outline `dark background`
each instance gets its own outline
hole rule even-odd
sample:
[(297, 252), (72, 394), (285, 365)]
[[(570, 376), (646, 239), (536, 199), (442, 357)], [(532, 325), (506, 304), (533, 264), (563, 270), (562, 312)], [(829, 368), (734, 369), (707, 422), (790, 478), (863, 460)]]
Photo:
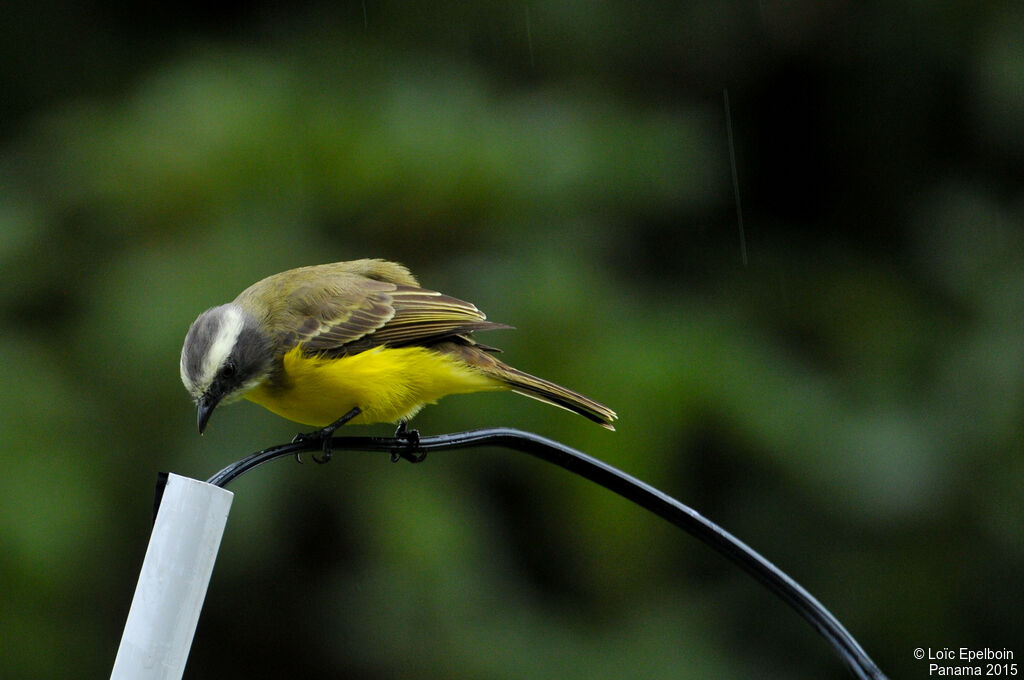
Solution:
[[(700, 510), (774, 561), (828, 605), (891, 677), (927, 677), (913, 648), (1005, 647), (1024, 654), (1024, 456), (1024, 325), (1024, 11), (1018, 2), (468, 2), (366, 2), (132, 7), (100, 3), (11, 3), (0, 30), (0, 350), (4, 365), (0, 409), (0, 676), (16, 678), (105, 678), (113, 662), (149, 535), (152, 489), (158, 470), (204, 479), (247, 452), (289, 439), (298, 427), (247, 403), (219, 410), (203, 439), (177, 373), (179, 346), (193, 317), (265, 275), (298, 265), (374, 256), (402, 261), (428, 286), (468, 300), (517, 330), (487, 334), (509, 362), (605, 401), (622, 416), (616, 433), (512, 394), (450, 397), (415, 420), (424, 434), (506, 424), (555, 438), (624, 469)], [(186, 673), (188, 678), (492, 678), (847, 677), (826, 644), (793, 612), (705, 546), (600, 488), (529, 459), (496, 449), (432, 455), (424, 465), (391, 465), (383, 455), (345, 453), (325, 467), (278, 462), (236, 482), (234, 504)], [(738, 222), (723, 94), (727, 88), (743, 222)]]

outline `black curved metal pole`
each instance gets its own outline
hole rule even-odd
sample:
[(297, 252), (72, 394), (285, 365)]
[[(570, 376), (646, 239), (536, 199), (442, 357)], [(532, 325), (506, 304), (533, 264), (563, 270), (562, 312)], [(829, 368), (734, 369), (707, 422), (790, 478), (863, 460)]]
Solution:
[[(392, 453), (423, 453), (483, 446), (503, 447), (529, 454), (556, 465), (598, 484), (641, 506), (694, 536), (739, 566), (792, 607), (824, 637), (856, 677), (866, 680), (882, 680), (886, 677), (839, 621), (814, 597), (788, 575), (737, 538), (693, 509), (651, 486), (597, 459), (555, 441), (530, 433), (510, 428), (493, 428), (423, 437), (412, 448), (407, 440), (393, 438), (341, 436), (332, 438), (331, 449), (337, 450), (378, 451)], [(320, 449), (322, 443), (315, 441), (300, 441), (269, 448), (253, 454), (228, 466), (209, 479), (208, 483), (223, 487), (242, 474), (271, 460)]]

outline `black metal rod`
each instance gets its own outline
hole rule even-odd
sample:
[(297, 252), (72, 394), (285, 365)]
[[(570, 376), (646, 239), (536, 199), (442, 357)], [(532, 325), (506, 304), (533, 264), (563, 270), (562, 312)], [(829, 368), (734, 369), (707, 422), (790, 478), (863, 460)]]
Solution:
[[(556, 465), (598, 484), (645, 508), (694, 536), (739, 566), (792, 607), (824, 637), (856, 677), (866, 680), (885, 680), (885, 676), (848, 631), (818, 600), (784, 572), (737, 538), (693, 509), (645, 483), (599, 460), (552, 440), (530, 433), (509, 428), (491, 428), (421, 438), (413, 449), (407, 440), (393, 438), (341, 436), (332, 438), (331, 449), (348, 450), (417, 453), (485, 446), (502, 447), (526, 453)], [(209, 479), (208, 483), (223, 487), (242, 474), (271, 460), (321, 449), (321, 443), (313, 440), (275, 446), (253, 454), (228, 466)]]

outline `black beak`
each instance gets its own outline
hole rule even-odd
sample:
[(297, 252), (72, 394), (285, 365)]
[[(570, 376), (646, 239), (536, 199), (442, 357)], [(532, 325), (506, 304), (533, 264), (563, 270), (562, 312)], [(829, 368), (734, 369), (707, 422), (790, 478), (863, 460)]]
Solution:
[(203, 434), (212, 413), (219, 402), (221, 398), (208, 395), (204, 395), (197, 403), (197, 422), (199, 433)]

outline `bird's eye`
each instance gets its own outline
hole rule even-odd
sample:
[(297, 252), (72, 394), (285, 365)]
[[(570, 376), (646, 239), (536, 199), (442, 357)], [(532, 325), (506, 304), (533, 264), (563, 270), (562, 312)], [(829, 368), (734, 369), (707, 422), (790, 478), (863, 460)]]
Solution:
[(229, 360), (224, 365), (221, 370), (221, 376), (224, 378), (230, 378), (234, 376), (236, 372), (236, 367), (234, 362)]

